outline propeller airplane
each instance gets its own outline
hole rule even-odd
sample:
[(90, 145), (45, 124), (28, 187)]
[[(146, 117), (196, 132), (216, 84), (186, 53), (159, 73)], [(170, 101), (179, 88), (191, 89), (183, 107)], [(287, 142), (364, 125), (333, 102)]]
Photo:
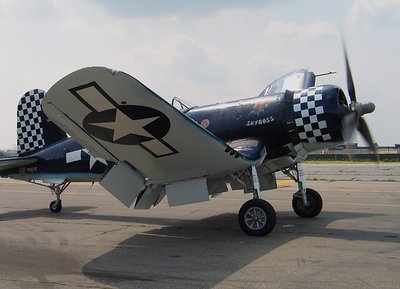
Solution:
[(18, 157), (0, 159), (0, 176), (27, 181), (49, 187), (57, 197), (50, 205), (50, 211), (60, 212), (62, 208), (60, 195), (71, 182), (98, 182), (126, 206), (144, 210), (156, 205), (166, 196), (170, 206), (183, 205), (207, 200), (212, 196), (228, 191), (228, 184), (233, 190), (242, 189), (254, 197), (242, 205), (238, 214), (239, 225), (246, 234), (263, 237), (272, 231), (276, 223), (275, 209), (261, 197), (261, 191), (277, 188), (275, 173), (280, 170), (298, 183), (298, 191), (293, 194), (292, 206), (296, 214), (305, 218), (313, 218), (321, 212), (323, 204), (320, 194), (306, 185), (302, 163), (310, 152), (346, 143), (357, 130), (377, 155), (376, 149), (369, 129), (363, 116), (374, 111), (375, 104), (358, 102), (346, 49), (344, 47), (349, 103), (341, 87), (333, 85), (316, 85), (316, 74), (306, 69), (299, 69), (284, 76), (271, 83), (256, 97), (205, 106), (193, 106), (175, 97), (171, 105), (136, 79), (126, 73), (102, 67), (87, 67), (67, 75), (51, 87), (47, 93), (36, 89), (25, 94), (18, 105), (17, 138)]

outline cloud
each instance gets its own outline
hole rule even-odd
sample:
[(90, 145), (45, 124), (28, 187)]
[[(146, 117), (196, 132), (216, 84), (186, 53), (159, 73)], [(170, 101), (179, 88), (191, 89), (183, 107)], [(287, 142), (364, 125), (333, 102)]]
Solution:
[(18, 0), (0, 0), (0, 16), (5, 17), (17, 19), (41, 19), (50, 17), (54, 12), (53, 1), (49, 0), (34, 1)]
[(300, 22), (273, 20), (268, 23), (264, 31), (262, 39), (264, 54), (261, 54), (261, 47), (257, 57), (264, 62), (259, 64), (260, 71), (276, 70), (282, 74), (302, 67), (311, 69), (317, 72), (325, 72), (329, 70), (336, 70), (338, 63), (343, 64), (338, 59), (339, 45), (338, 29), (330, 22), (326, 20), (315, 19), (304, 22)]
[(211, 0), (194, 1), (180, 0), (169, 0), (167, 1), (151, 0), (144, 1), (140, 0), (121, 0), (117, 1), (101, 0), (91, 0), (91, 2), (103, 6), (107, 11), (109, 13), (119, 17), (138, 17), (140, 18), (179, 15), (187, 17), (201, 16), (213, 14), (223, 10), (238, 8), (249, 8), (260, 7), (269, 5), (276, 1), (252, 0), (243, 1), (241, 0), (221, 0), (217, 1)]
[(319, 38), (329, 36), (337, 36), (337, 28), (329, 22), (325, 20), (318, 20), (308, 24), (302, 24), (290, 22), (285, 22), (276, 20), (270, 22), (266, 28), (265, 33), (265, 37), (272, 39), (276, 41), (294, 42), (301, 43), (307, 43), (311, 41), (314, 41)]
[[(182, 0), (120, 1), (110, 1), (94, 0), (78, 1), (45, 0), (41, 1), (19, 0), (0, 0), (0, 35), (2, 39), (0, 54), (2, 65), (0, 77), (3, 81), (0, 115), (5, 123), (2, 129), (2, 146), (6, 148), (15, 143), (15, 108), (19, 98), (24, 92), (35, 87), (46, 90), (60, 78), (75, 70), (86, 66), (99, 65), (127, 72), (167, 99), (178, 96), (197, 104), (205, 104), (255, 96), (271, 81), (292, 70), (305, 66), (316, 72), (338, 71), (337, 75), (319, 80), (339, 84), (334, 78), (344, 79), (340, 40), (335, 23), (340, 22), (344, 15), (355, 13), (358, 23), (362, 23), (366, 18), (370, 20), (370, 30), (362, 32), (359, 24), (350, 29), (347, 40), (357, 87), (360, 92), (360, 98), (379, 86), (379, 93), (388, 97), (400, 89), (396, 81), (399, 43), (392, 35), (398, 35), (399, 24), (378, 22), (388, 12), (390, 21), (397, 21), (398, 5), (392, 1), (383, 1), (385, 5), (370, 1), (340, 4), (314, 0), (310, 1), (204, 1), (190, 2)], [(380, 122), (385, 122), (389, 114), (378, 115), (385, 105), (382, 97), (382, 104), (376, 113)], [(392, 30), (381, 33), (383, 26)], [(166, 2), (171, 6), (165, 8)]]
[(221, 55), (221, 51), (214, 47), (206, 45), (200, 41), (187, 35), (176, 35), (154, 46), (147, 46), (135, 52), (133, 56), (136, 68), (142, 71), (141, 77), (146, 80), (146, 84), (157, 91), (161, 91), (161, 95), (166, 98), (171, 98), (174, 96), (178, 96), (198, 104), (203, 103), (205, 99), (212, 91), (215, 94), (219, 85), (228, 79), (229, 72), (223, 62)]
[(355, 0), (354, 3), (347, 14), (347, 23), (352, 27), (359, 26), (365, 29), (370, 29), (371, 27), (375, 27), (388, 28), (394, 26), (398, 26), (398, 20), (400, 16), (400, 1), (396, 0)]

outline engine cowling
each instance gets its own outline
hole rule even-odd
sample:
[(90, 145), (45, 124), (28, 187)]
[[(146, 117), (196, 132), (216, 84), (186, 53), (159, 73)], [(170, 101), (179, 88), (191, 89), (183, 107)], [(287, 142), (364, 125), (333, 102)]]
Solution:
[(343, 135), (343, 119), (350, 112), (344, 93), (339, 87), (332, 85), (322, 85), (293, 92), (293, 119), (287, 123), (292, 137), (294, 146), (298, 150), (299, 144), (307, 153), (341, 144), (347, 140)]

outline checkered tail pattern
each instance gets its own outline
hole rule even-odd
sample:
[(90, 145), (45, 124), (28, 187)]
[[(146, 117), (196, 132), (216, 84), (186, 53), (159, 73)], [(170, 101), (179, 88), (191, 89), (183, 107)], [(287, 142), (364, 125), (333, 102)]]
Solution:
[(22, 154), (42, 148), (45, 146), (45, 141), (43, 135), (42, 118), (41, 116), (42, 112), (42, 108), (41, 103), (45, 93), (43, 90), (37, 89), (26, 92), (20, 100), (17, 107), (17, 153)]
[(324, 112), (322, 91), (322, 87), (312, 87), (307, 89), (296, 91), (293, 97), (293, 107), (295, 122), (298, 132), (299, 137), (302, 142), (311, 143), (331, 141), (331, 136), (328, 130), (326, 118)]

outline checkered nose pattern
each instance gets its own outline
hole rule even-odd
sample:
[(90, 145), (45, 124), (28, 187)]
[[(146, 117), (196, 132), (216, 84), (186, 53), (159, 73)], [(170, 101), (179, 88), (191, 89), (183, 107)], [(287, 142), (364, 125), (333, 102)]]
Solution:
[(327, 126), (326, 116), (324, 114), (323, 97), (322, 91), (323, 87), (313, 87), (295, 92), (293, 98), (293, 107), (295, 122), (301, 142), (309, 143), (326, 142), (332, 139)]
[(17, 106), (17, 153), (20, 154), (39, 149), (44, 147), (45, 143), (43, 136), (42, 119), (40, 115), (42, 108), (41, 103), (45, 92), (39, 89), (34, 89), (24, 94)]

